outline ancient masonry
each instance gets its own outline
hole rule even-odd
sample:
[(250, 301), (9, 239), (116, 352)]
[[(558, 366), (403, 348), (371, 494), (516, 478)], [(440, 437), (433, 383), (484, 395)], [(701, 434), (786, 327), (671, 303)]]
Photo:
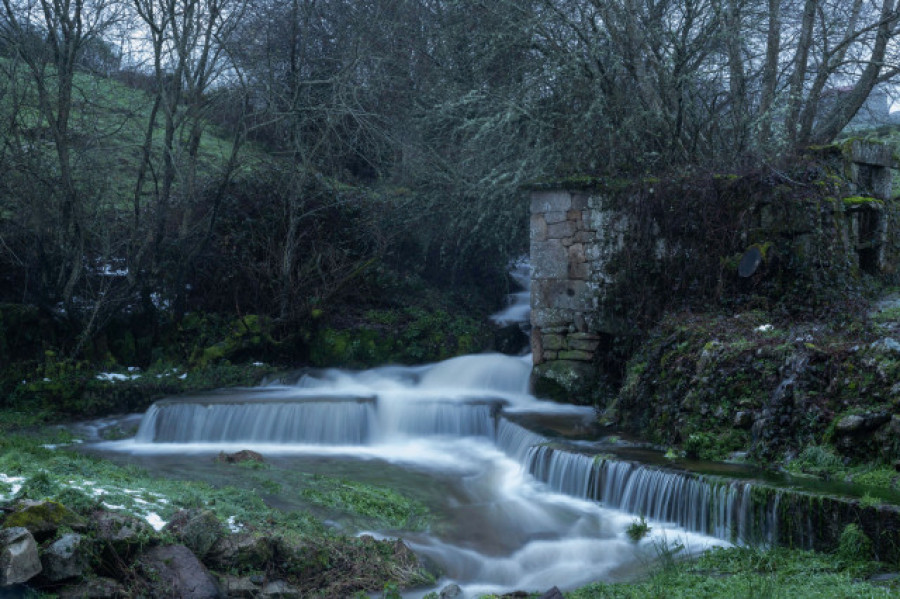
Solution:
[[(531, 191), (530, 253), (533, 271), (531, 292), (532, 346), (536, 380), (550, 380), (572, 393), (578, 393), (579, 386), (590, 382), (612, 339), (623, 333), (620, 324), (603, 316), (599, 308), (604, 299), (605, 286), (609, 279), (607, 264), (621, 242), (626, 219), (612, 217), (608, 192), (566, 189), (562, 186), (557, 189), (539, 189)], [(844, 208), (852, 244), (856, 247), (860, 269), (875, 273), (889, 267), (888, 262), (900, 252), (897, 235), (889, 236), (888, 220), (877, 202), (864, 202)], [(891, 146), (855, 141), (843, 148), (845, 170), (860, 194), (879, 199), (891, 199), (892, 169), (895, 165)], [(760, 207), (760, 225), (766, 226), (767, 208)], [(662, 252), (666, 242), (660, 239)]]

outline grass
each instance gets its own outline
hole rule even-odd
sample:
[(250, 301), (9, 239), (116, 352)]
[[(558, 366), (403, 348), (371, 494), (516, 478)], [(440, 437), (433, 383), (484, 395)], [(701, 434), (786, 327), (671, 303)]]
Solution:
[[(98, 209), (131, 210), (135, 180), (153, 101), (149, 94), (112, 78), (80, 72), (74, 77), (73, 104), (69, 124), (74, 153), (72, 159), (76, 177), (89, 203), (95, 201)], [(0, 84), (0, 115), (6, 123), (15, 122), (25, 140), (29, 140), (37, 155), (30, 155), (29, 159), (55, 166), (56, 154), (44, 116), (38, 112), (33, 79), (23, 64), (16, 65), (8, 58), (0, 58), (0, 74), (4, 74), (5, 84)], [(207, 125), (200, 142), (198, 167), (201, 177), (214, 174), (225, 164), (231, 152), (232, 141), (222, 136), (215, 126)], [(164, 121), (161, 110), (156, 121), (152, 153), (157, 161), (163, 154)], [(259, 161), (263, 153), (247, 143), (241, 150), (247, 164)], [(176, 153), (182, 152), (185, 132), (180, 132), (175, 149)], [(48, 69), (47, 80), (52, 90), (53, 84), (52, 69)], [(12, 102), (17, 94), (20, 104), (14, 109)], [(0, 126), (0, 134), (9, 134), (5, 126)], [(176, 157), (176, 161), (183, 164), (187, 157)], [(18, 110), (17, 117), (13, 118), (14, 110)]]
[(842, 481), (852, 483), (873, 489), (881, 489), (893, 491), (900, 491), (900, 474), (894, 468), (876, 464), (846, 465), (830, 446), (824, 445), (811, 445), (804, 448), (798, 457), (787, 464), (786, 470), (792, 474), (813, 476), (826, 480)]
[(595, 583), (566, 594), (569, 599), (749, 599), (753, 598), (782, 599), (885, 598), (898, 596), (898, 589), (881, 587), (859, 579), (874, 567), (870, 564), (849, 563), (837, 556), (790, 549), (763, 550), (748, 548), (717, 548), (705, 553), (695, 560), (689, 561), (666, 560), (661, 554), (662, 566), (647, 580), (631, 583)]

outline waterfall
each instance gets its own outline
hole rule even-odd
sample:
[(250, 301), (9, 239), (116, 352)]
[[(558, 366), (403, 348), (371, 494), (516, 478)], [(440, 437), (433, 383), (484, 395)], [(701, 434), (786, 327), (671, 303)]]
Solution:
[(757, 487), (751, 483), (658, 468), (617, 459), (611, 456), (585, 454), (550, 444), (548, 440), (502, 418), (498, 428), (498, 446), (511, 456), (520, 460), (525, 471), (557, 492), (580, 498), (594, 500), (606, 506), (657, 521), (676, 524), (691, 531), (738, 543), (773, 543), (777, 542), (780, 493), (767, 491), (754, 498)]
[(504, 416), (516, 412), (554, 418), (586, 418), (585, 409), (539, 401), (526, 393), (530, 366), (524, 359), (494, 354), (460, 357), (433, 365), (412, 368), (390, 367), (355, 373), (333, 370), (307, 375), (295, 384), (160, 401), (147, 410), (134, 441), (144, 447), (197, 443), (207, 444), (321, 445), (378, 448), (412, 439), (445, 438), (479, 438), (493, 445), (521, 465), (523, 471), (556, 492), (599, 502), (603, 506), (734, 542), (777, 542), (780, 496), (749, 483), (640, 464), (605, 454), (595, 455), (598, 449), (590, 444), (572, 445), (540, 435)]
[(135, 441), (147, 443), (230, 442), (305, 443), (328, 444), (362, 444), (368, 441), (375, 423), (376, 412), (373, 401), (353, 400), (349, 401), (307, 401), (251, 403), (214, 403), (158, 402), (149, 409), (142, 420)]

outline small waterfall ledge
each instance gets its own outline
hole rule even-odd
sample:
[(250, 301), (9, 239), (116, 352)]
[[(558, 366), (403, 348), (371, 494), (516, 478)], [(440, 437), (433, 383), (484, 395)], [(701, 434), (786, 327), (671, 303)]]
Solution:
[[(876, 505), (848, 497), (823, 494), (780, 483), (693, 472), (666, 465), (649, 465), (630, 458), (621, 448), (542, 435), (532, 430), (556, 430), (528, 420), (528, 415), (552, 415), (552, 408), (521, 396), (518, 370), (527, 367), (522, 361), (508, 361), (479, 372), (470, 367), (478, 363), (451, 361), (419, 377), (414, 393), (367, 389), (355, 395), (316, 384), (301, 389), (286, 387), (257, 390), (250, 395), (189, 398), (159, 401), (145, 414), (134, 442), (159, 446), (186, 443), (376, 446), (399, 438), (444, 436), (479, 438), (490, 443), (520, 464), (524, 471), (556, 492), (597, 502), (604, 506), (738, 544), (780, 546), (822, 550), (834, 549), (846, 524), (856, 523), (872, 541), (878, 560), (900, 560), (900, 506)], [(454, 372), (447, 364), (464, 366), (466, 389), (477, 389), (473, 397), (468, 390), (459, 396), (429, 395)], [(566, 412), (562, 415), (582, 424), (592, 414)]]
[(507, 454), (519, 460), (527, 472), (557, 492), (580, 498), (597, 501), (607, 507), (624, 511), (656, 521), (674, 523), (690, 531), (708, 535), (742, 545), (782, 546), (827, 551), (836, 548), (845, 525), (855, 522), (872, 541), (877, 559), (888, 561), (900, 558), (900, 507), (892, 505), (864, 505), (857, 499), (813, 493), (793, 488), (784, 488), (760, 481), (743, 480), (647, 465), (620, 459), (610, 455), (585, 453), (585, 448), (568, 446), (533, 433), (505, 419), (501, 419), (496, 442)]

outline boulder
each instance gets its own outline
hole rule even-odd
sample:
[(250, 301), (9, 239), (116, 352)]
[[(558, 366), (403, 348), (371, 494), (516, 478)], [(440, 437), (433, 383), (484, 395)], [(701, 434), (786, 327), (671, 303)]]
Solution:
[(119, 599), (130, 596), (123, 585), (112, 579), (108, 578), (98, 577), (83, 582), (77, 585), (68, 587), (57, 591), (59, 599)]
[(43, 567), (42, 578), (50, 582), (57, 582), (67, 579), (82, 576), (88, 568), (90, 553), (87, 541), (82, 535), (75, 533), (67, 533), (44, 550), (41, 561)]
[(207, 555), (218, 540), (226, 533), (222, 524), (211, 510), (205, 510), (193, 509), (189, 510), (181, 510), (175, 514), (164, 529), (172, 534), (202, 559)]
[(562, 592), (557, 588), (559, 587), (554, 586), (541, 596), (540, 599), (564, 599)]
[(747, 411), (737, 411), (734, 417), (733, 426), (736, 428), (746, 429), (751, 427), (753, 423), (753, 416), (751, 412)]
[(181, 599), (217, 599), (225, 597), (215, 579), (193, 553), (183, 545), (174, 545), (170, 546), (159, 546), (152, 548), (141, 555), (138, 562), (145, 575), (152, 583), (151, 596), (162, 598), (177, 597)]
[(130, 515), (102, 510), (97, 510), (91, 517), (90, 527), (94, 530), (96, 539), (121, 555), (127, 555), (134, 547), (147, 543), (153, 532), (150, 526), (142, 520)]
[(255, 599), (259, 596), (260, 586), (249, 577), (242, 577), (227, 575), (219, 576), (219, 583), (220, 587), (229, 599)]
[(272, 542), (268, 537), (250, 533), (238, 533), (221, 537), (213, 546), (206, 557), (206, 561), (213, 567), (220, 570), (239, 569), (252, 569), (263, 570), (267, 564), (274, 558), (274, 552)]
[(24, 500), (17, 503), (14, 507), (14, 511), (7, 516), (3, 523), (4, 528), (25, 527), (39, 542), (54, 536), (59, 528), (63, 526), (76, 530), (85, 530), (86, 522), (77, 514), (58, 502), (52, 501), (42, 501)]
[(262, 455), (252, 450), (242, 450), (237, 452), (231, 453), (220, 452), (215, 461), (232, 464), (250, 461), (255, 462), (263, 463), (264, 459)]
[(14, 527), (0, 530), (0, 587), (26, 582), (41, 572), (42, 568), (38, 552), (38, 546), (32, 534), (25, 527)]
[(267, 599), (302, 599), (303, 595), (299, 590), (282, 580), (275, 580), (265, 584), (261, 591), (260, 596)]
[(844, 416), (836, 423), (835, 428), (836, 432), (843, 434), (855, 434), (874, 430), (891, 419), (891, 415), (885, 412), (877, 413), (855, 414)]
[(462, 595), (462, 591), (458, 584), (449, 584), (442, 589), (439, 596), (439, 599), (454, 599)]

